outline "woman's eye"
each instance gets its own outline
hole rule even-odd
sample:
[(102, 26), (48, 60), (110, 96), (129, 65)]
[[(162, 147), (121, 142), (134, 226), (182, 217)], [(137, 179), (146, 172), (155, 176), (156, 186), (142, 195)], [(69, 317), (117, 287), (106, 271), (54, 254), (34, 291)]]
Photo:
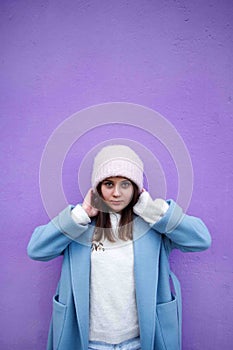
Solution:
[(104, 182), (104, 185), (108, 188), (110, 188), (114, 185), (110, 182)]
[(131, 183), (127, 181), (128, 182), (124, 182), (120, 185), (124, 188), (128, 188), (131, 184)]

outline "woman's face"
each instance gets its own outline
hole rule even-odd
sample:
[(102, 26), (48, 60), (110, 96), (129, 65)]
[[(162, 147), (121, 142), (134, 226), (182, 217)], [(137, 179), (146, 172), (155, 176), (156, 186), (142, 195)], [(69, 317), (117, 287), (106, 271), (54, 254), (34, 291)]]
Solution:
[(101, 190), (102, 196), (106, 204), (110, 207), (112, 211), (120, 213), (130, 202), (133, 196), (133, 194), (134, 190), (133, 185), (130, 180), (127, 179), (122, 177), (110, 177), (102, 181), (101, 188)]

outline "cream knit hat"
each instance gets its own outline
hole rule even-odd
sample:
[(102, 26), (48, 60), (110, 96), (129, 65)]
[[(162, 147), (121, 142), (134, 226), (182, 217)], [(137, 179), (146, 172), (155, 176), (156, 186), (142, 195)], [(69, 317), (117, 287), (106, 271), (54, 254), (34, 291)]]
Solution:
[(140, 192), (143, 187), (143, 163), (139, 157), (132, 149), (127, 146), (123, 145), (112, 145), (103, 148), (97, 155), (94, 160), (93, 170), (92, 175), (92, 187), (94, 191), (100, 182), (109, 177), (120, 176), (125, 177), (134, 182), (138, 187)]

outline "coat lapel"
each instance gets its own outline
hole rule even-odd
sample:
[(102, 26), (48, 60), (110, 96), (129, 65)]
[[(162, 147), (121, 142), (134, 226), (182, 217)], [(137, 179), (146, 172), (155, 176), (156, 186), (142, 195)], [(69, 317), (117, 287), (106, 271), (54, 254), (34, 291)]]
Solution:
[(71, 274), (72, 286), (76, 311), (78, 325), (79, 325), (81, 341), (84, 349), (88, 349), (89, 333), (89, 282), (90, 270), (91, 248), (90, 239), (93, 234), (94, 226), (90, 226), (90, 227), (82, 236), (82, 243), (74, 244), (70, 244), (70, 258)]
[(136, 218), (137, 222), (134, 228), (134, 267), (135, 277), (136, 295), (140, 333), (140, 338), (142, 350), (152, 350), (154, 346), (155, 323), (156, 317), (156, 300), (158, 277), (158, 268), (159, 256), (161, 241), (161, 236), (151, 229), (149, 225), (139, 218)]

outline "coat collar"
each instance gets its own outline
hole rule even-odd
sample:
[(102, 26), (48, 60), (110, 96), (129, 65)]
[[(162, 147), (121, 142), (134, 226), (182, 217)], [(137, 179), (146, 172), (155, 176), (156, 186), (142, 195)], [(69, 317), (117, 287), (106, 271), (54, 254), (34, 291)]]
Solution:
[[(156, 312), (156, 300), (158, 277), (158, 266), (161, 238), (154, 230), (150, 230), (150, 226), (143, 220), (137, 217), (137, 219), (134, 223), (134, 266), (136, 293), (141, 344), (143, 350), (149, 350), (153, 349)], [(89, 284), (91, 251), (91, 244), (70, 244), (70, 256), (71, 276), (73, 292), (78, 324), (80, 328), (80, 334), (84, 349), (88, 349), (89, 333)], [(83, 241), (88, 241), (93, 234), (94, 226), (90, 225), (89, 229), (83, 234), (87, 237)]]

